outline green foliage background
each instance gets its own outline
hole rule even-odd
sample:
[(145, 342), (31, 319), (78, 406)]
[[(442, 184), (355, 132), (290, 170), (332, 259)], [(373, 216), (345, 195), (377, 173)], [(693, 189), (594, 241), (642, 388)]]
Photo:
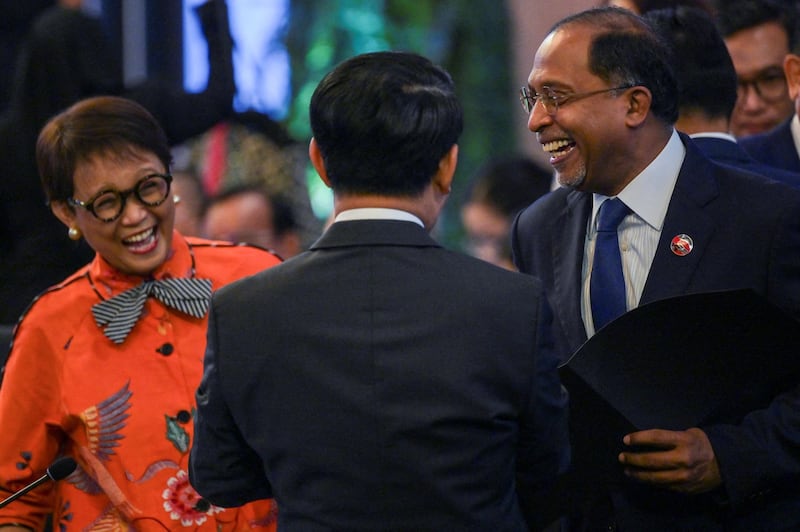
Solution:
[[(509, 154), (515, 150), (511, 113), (516, 109), (515, 92), (510, 79), (511, 63), (508, 12), (504, 2), (495, 0), (291, 0), (291, 15), (285, 41), (292, 61), (292, 106), (285, 124), (293, 136), (301, 140), (309, 140), (308, 102), (319, 80), (335, 65), (347, 58), (360, 53), (382, 50), (402, 50), (420, 53), (447, 69), (453, 77), (465, 112), (465, 130), (460, 141), (460, 157), (453, 193), (437, 226), (437, 239), (456, 248), (462, 239), (458, 208), (468, 181), (479, 165), (491, 157)], [(320, 181), (309, 170), (309, 184), (313, 197), (322, 193)]]

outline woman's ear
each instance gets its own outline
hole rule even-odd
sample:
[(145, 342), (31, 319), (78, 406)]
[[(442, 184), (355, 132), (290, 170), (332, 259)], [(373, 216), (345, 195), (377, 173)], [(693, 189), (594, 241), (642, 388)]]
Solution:
[(73, 208), (72, 208), (64, 201), (57, 200), (50, 202), (50, 208), (54, 215), (66, 226), (71, 228), (71, 227), (75, 226), (75, 220), (76, 216)]
[(323, 182), (330, 188), (332, 188), (326, 170), (323, 157), (315, 138), (312, 137), (309, 146), (309, 156), (313, 166)]

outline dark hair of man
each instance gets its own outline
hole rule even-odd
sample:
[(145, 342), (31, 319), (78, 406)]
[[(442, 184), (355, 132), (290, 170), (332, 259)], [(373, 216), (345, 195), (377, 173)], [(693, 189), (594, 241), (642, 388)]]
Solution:
[(683, 7), (672, 9), (663, 9), (649, 12), (643, 16), (673, 49), (673, 56), (676, 61), (674, 68), (678, 83), (679, 105), (680, 110), (696, 110), (710, 117), (728, 119), (733, 111), (737, 98), (737, 75), (723, 38), (719, 33), (713, 19), (701, 10)]
[(725, 38), (737, 32), (767, 23), (774, 22), (782, 26), (787, 36), (789, 50), (795, 53), (800, 53), (798, 46), (799, 42), (797, 25), (798, 19), (796, 9), (783, 0), (725, 0), (718, 3), (716, 22), (720, 32)]
[(170, 169), (171, 155), (166, 135), (154, 117), (142, 106), (123, 97), (102, 96), (82, 100), (51, 119), (40, 132), (36, 146), (36, 158), (40, 176), (48, 201), (64, 201), (74, 194), (73, 176), (78, 165), (88, 161), (95, 156), (116, 157), (123, 159), (137, 157), (136, 150), (153, 153), (162, 163), (166, 171)]
[[(710, 15), (714, 13), (714, 8), (713, 3), (709, 0), (632, 0), (634, 11), (639, 14), (644, 14), (654, 10), (671, 8), (675, 8), (681, 6), (692, 7), (704, 10)], [(610, 0), (605, 0), (599, 4), (606, 7), (610, 4)]]
[(290, 203), (283, 195), (271, 195), (270, 198), (272, 203), (273, 217), (273, 230), (276, 236), (282, 236), (288, 232), (298, 230), (299, 226)]
[(350, 194), (371, 194), (389, 196), (415, 196), (421, 193), (434, 175), (442, 158), (458, 140), (463, 128), (463, 112), (455, 94), (452, 80), (448, 73), (422, 56), (403, 52), (374, 52), (353, 57), (340, 64), (323, 78), (311, 98), (310, 109), (311, 129), (323, 157), (328, 177), (335, 192)]
[(640, 85), (649, 89), (652, 95), (651, 110), (652, 114), (668, 124), (674, 124), (678, 117), (677, 83), (672, 67), (673, 61), (671, 50), (647, 22), (641, 17), (625, 9), (614, 7), (601, 7), (587, 10), (565, 18), (552, 27), (550, 33), (568, 25), (582, 25), (594, 31), (594, 36), (589, 48), (589, 71), (611, 86), (626, 85)]
[(713, 6), (707, 0), (634, 0), (634, 4), (636, 4), (639, 13), (644, 14), (654, 10), (672, 8), (682, 7), (682, 6), (695, 8), (703, 10), (709, 15), (713, 14), (714, 10)]
[(504, 215), (510, 218), (542, 196), (550, 191), (552, 172), (544, 168), (526, 156), (514, 156), (494, 159), (488, 161), (478, 168), (469, 185), (466, 196), (468, 202), (473, 202), (487, 204), (500, 211)]

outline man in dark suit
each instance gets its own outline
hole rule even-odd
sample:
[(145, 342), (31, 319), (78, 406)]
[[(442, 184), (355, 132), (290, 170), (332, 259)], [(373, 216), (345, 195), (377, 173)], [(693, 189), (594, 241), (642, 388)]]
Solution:
[[(796, 43), (797, 36), (795, 6), (786, 0), (726, 0), (716, 2), (716, 21), (727, 47), (737, 73), (739, 97), (731, 119), (731, 133), (738, 138), (763, 133), (776, 127), (792, 115), (792, 100), (787, 89), (787, 81), (783, 72), (783, 62)], [(695, 49), (691, 54), (702, 54), (705, 50)]]
[(800, 39), (795, 39), (795, 43), (791, 53), (786, 56), (783, 65), (790, 95), (794, 102), (795, 112), (793, 116), (772, 130), (764, 133), (743, 138), (740, 142), (742, 148), (756, 159), (767, 165), (795, 172), (800, 172), (800, 153), (797, 148), (800, 143), (800, 119), (798, 119), (798, 110), (800, 110)]
[[(800, 128), (797, 115), (793, 116), (769, 132), (742, 138), (739, 144), (749, 155), (765, 164), (792, 172), (800, 172), (800, 161), (793, 128)], [(800, 138), (800, 132), (797, 137)]]
[(396, 51), (359, 55), (339, 65), (321, 81), (310, 101), (310, 117), (313, 135), (308, 154), (321, 177), (334, 191), (336, 220), (310, 250), (285, 262), (276, 274), (260, 274), (215, 295), (211, 310), (204, 378), (200, 387), (190, 467), (191, 482), (208, 501), (224, 507), (263, 497), (276, 498), (281, 530), (415, 531), (520, 530), (546, 524), (544, 495), (567, 465), (566, 396), (557, 376), (557, 360), (548, 337), (550, 316), (538, 281), (444, 249), (428, 236), (450, 191), (463, 118), (449, 75), (420, 56)]
[[(530, 114), (528, 126), (548, 153), (561, 188), (537, 201), (517, 218), (512, 229), (513, 254), (520, 270), (540, 277), (555, 315), (553, 332), (562, 357), (567, 357), (599, 328), (596, 312), (605, 301), (591, 279), (608, 268), (594, 257), (607, 257), (606, 235), (600, 235), (597, 213), (603, 223), (605, 204), (628, 207), (616, 229), (601, 229), (619, 239), (615, 251), (623, 277), (621, 312), (645, 303), (677, 295), (722, 289), (751, 288), (798, 318), (800, 312), (800, 191), (762, 177), (714, 164), (704, 157), (689, 139), (672, 128), (677, 115), (677, 89), (668, 50), (649, 25), (629, 12), (607, 8), (578, 13), (556, 24), (538, 49), (522, 100)], [(800, 524), (800, 491), (797, 487), (800, 468), (800, 398), (796, 390), (778, 397), (768, 408), (750, 413), (739, 425), (688, 427), (684, 431), (646, 430), (626, 435), (618, 458), (627, 480), (616, 486), (602, 485), (594, 495), (595, 505), (576, 500), (570, 524), (585, 530), (757, 530), (796, 529)], [(653, 371), (669, 371), (669, 360)], [(576, 454), (576, 463), (594, 459)]]
[(735, 137), (729, 133), (731, 117), (737, 100), (737, 76), (727, 48), (712, 18), (705, 11), (684, 7), (677, 7), (648, 12), (644, 17), (666, 41), (673, 50), (674, 68), (678, 85), (678, 118), (675, 124), (676, 129), (691, 136), (696, 146), (709, 158), (718, 163), (744, 169), (800, 188), (800, 174), (760, 163), (739, 146)]

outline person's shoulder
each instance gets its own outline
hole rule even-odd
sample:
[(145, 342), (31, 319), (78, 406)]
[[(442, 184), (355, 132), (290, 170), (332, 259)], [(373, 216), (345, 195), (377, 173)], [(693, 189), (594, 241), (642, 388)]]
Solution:
[(494, 291), (503, 287), (512, 291), (523, 290), (529, 290), (538, 291), (541, 286), (539, 279), (533, 276), (504, 268), (458, 251), (441, 248), (442, 254), (451, 262), (448, 270), (452, 271), (457, 283), (471, 282), (476, 283), (484, 283)]
[(746, 151), (751, 153), (755, 150), (759, 150), (765, 147), (771, 146), (776, 140), (785, 137), (791, 138), (791, 118), (790, 118), (772, 129), (761, 133), (745, 136), (737, 139), (738, 144)]
[(60, 327), (66, 327), (68, 321), (75, 319), (82, 319), (83, 313), (81, 309), (90, 308), (98, 299), (92, 288), (88, 273), (89, 266), (82, 268), (59, 283), (48, 288), (35, 297), (23, 312), (18, 321), (28, 323), (41, 322), (50, 326), (56, 324)]
[(559, 187), (542, 196), (519, 213), (516, 218), (516, 224), (521, 225), (533, 224), (537, 226), (544, 220), (549, 219), (555, 214), (561, 211), (585, 195), (585, 193), (579, 192), (568, 187)]
[(195, 254), (206, 256), (218, 256), (222, 257), (234, 255), (271, 256), (280, 262), (281, 259), (272, 251), (262, 247), (252, 244), (217, 240), (213, 240), (197, 237), (185, 236), (186, 241), (192, 249)]
[[(724, 164), (714, 161), (710, 161), (716, 168), (720, 176), (719, 181), (723, 189), (732, 187), (758, 190), (762, 190), (766, 193), (773, 191), (776, 195), (785, 192), (792, 196), (800, 193), (796, 186), (791, 186), (783, 180), (775, 178), (775, 174), (780, 174), (782, 170), (761, 165), (750, 167), (743, 167)], [(785, 171), (787, 175), (791, 175), (800, 178), (800, 174)]]
[(719, 193), (719, 198), (727, 204), (733, 205), (743, 218), (753, 216), (763, 218), (781, 217), (787, 212), (800, 212), (800, 187), (796, 184), (790, 184), (782, 180), (778, 180), (773, 177), (740, 168), (712, 163), (716, 168), (716, 181)]
[(215, 281), (215, 287), (228, 283), (243, 277), (251, 275), (281, 263), (281, 258), (273, 252), (254, 245), (209, 240), (192, 237), (186, 237), (187, 242), (191, 249), (195, 262), (196, 273), (198, 277), (208, 277)]

